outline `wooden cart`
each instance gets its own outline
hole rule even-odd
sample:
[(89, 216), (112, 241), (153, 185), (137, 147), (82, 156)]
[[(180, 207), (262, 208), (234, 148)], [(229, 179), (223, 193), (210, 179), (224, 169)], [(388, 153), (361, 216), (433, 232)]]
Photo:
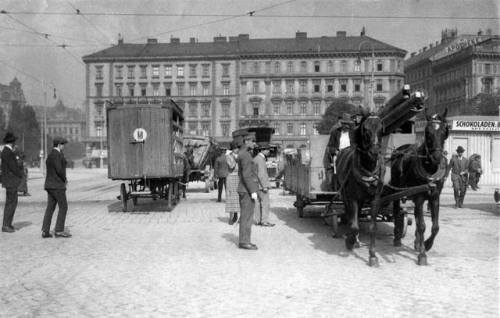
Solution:
[(171, 100), (163, 100), (156, 103), (109, 105), (106, 110), (107, 120), (107, 139), (109, 147), (109, 154), (108, 177), (114, 180), (124, 180), (120, 187), (120, 199), (123, 205), (123, 212), (128, 210), (127, 203), (130, 199), (135, 206), (140, 198), (166, 199), (168, 211), (179, 201), (179, 184), (183, 175), (183, 156), (182, 129), (184, 120), (182, 109)]
[(214, 162), (217, 151), (217, 145), (211, 137), (190, 135), (188, 135), (183, 137), (184, 149), (191, 148), (192, 150), (192, 159), (188, 182), (205, 182), (205, 192), (207, 193), (214, 189), (215, 180), (214, 175)]

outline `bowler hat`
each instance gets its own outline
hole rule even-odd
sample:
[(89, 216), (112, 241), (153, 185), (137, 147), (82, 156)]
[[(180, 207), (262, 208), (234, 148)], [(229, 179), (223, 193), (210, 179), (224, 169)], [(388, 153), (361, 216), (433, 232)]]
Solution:
[(53, 140), (53, 146), (55, 147), (59, 145), (60, 144), (64, 144), (68, 143), (67, 139), (66, 139), (62, 137), (55, 137)]
[(457, 153), (461, 153), (465, 152), (465, 150), (462, 146), (458, 146), (456, 150)]
[(3, 137), (3, 142), (7, 144), (8, 143), (12, 143), (16, 141), (17, 139), (17, 137), (11, 132), (7, 132), (4, 138)]

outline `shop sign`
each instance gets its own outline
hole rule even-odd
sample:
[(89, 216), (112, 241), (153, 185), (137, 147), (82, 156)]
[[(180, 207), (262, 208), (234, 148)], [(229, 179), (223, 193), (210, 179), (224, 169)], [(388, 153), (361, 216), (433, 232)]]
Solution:
[(471, 131), (500, 131), (500, 121), (475, 120), (453, 120), (451, 130)]

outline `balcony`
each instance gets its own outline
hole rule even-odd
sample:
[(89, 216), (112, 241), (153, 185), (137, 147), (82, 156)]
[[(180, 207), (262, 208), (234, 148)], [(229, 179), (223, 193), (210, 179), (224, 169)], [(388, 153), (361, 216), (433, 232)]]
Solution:
[(130, 96), (128, 97), (113, 97), (111, 102), (115, 105), (134, 104), (161, 104), (166, 103), (171, 99), (170, 97), (162, 96)]

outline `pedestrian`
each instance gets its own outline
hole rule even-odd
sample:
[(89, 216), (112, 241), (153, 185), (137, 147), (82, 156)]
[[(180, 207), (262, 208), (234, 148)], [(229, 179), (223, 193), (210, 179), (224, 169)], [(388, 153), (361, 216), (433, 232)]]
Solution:
[(469, 161), (469, 165), (468, 169), (469, 173), (469, 184), (472, 190), (477, 191), (477, 189), (479, 189), (478, 183), (481, 175), (482, 174), (481, 157), (479, 154), (474, 154), (470, 156)]
[(269, 148), (260, 146), (256, 149), (258, 149), (258, 154), (252, 159), (255, 165), (257, 170), (257, 176), (259, 184), (258, 195), (258, 199), (255, 203), (254, 220), (255, 224), (260, 226), (271, 227), (275, 225), (275, 224), (269, 222), (270, 204), (269, 190), (270, 186), (269, 177), (267, 172), (266, 159), (270, 152)]
[(239, 182), (238, 167), (237, 161), (239, 149), (243, 144), (243, 140), (240, 142), (233, 140), (230, 145), (230, 152), (226, 156), (229, 172), (226, 178), (226, 191), (225, 212), (229, 214), (229, 218), (228, 222), (231, 226), (238, 220), (238, 216), (240, 213), (240, 207), (238, 189)]
[(219, 154), (216, 159), (214, 165), (214, 172), (215, 176), (218, 180), (217, 185), (218, 193), (217, 202), (221, 202), (223, 188), (226, 189), (226, 178), (229, 172), (229, 166), (228, 166), (226, 154), (225, 149), (221, 148), (219, 151)]
[(64, 146), (67, 142), (67, 140), (56, 136), (53, 141), (53, 148), (46, 160), (46, 175), (44, 187), (48, 195), (48, 200), (42, 227), (42, 238), (48, 238), (53, 236), (50, 234), (51, 220), (57, 204), (59, 208), (54, 234), (55, 237), (69, 238), (73, 235), (65, 231), (65, 221), (68, 207), (66, 195), (67, 178), (66, 177), (66, 160), (63, 153)]
[(30, 195), (28, 191), (28, 186), (27, 182), (28, 178), (28, 169), (26, 165), (24, 152), (16, 145), (14, 148), (14, 153), (16, 154), (16, 158), (18, 162), (19, 167), (21, 170), (23, 174), (20, 184), (18, 187), (18, 193), (22, 193), (22, 195), (26, 196), (30, 196)]
[(14, 149), (15, 142), (17, 138), (12, 132), (7, 132), (3, 140), (5, 144), (1, 154), (2, 185), (6, 190), (6, 199), (4, 209), (2, 232), (12, 233), (16, 231), (12, 224), (18, 201), (18, 188), (21, 182), (23, 176), (23, 172), (18, 163)]
[(451, 172), (451, 178), (454, 191), (455, 203), (455, 208), (462, 208), (468, 182), (468, 159), (463, 156), (464, 150), (463, 146), (458, 146), (456, 150), (457, 154), (452, 156), (449, 165), (449, 169)]
[(258, 182), (254, 163), (251, 154), (254, 147), (255, 137), (255, 133), (249, 133), (246, 135), (242, 136), (243, 142), (238, 155), (238, 172), (240, 180), (238, 187), (239, 198), (241, 213), (239, 231), (239, 249), (257, 250), (257, 246), (251, 242), (251, 230), (255, 206), (255, 202), (258, 198)]

